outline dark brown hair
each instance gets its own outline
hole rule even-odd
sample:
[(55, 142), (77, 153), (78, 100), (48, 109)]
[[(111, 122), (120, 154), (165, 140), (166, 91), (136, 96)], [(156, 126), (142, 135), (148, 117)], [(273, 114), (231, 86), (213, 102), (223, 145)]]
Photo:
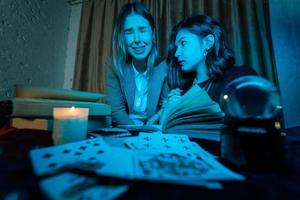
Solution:
[(207, 54), (205, 62), (207, 66), (208, 76), (211, 78), (218, 78), (222, 76), (226, 69), (233, 66), (235, 62), (233, 52), (228, 46), (226, 37), (224, 31), (216, 20), (209, 16), (205, 15), (198, 15), (186, 18), (173, 27), (170, 38), (169, 42), (168, 53), (169, 72), (168, 81), (171, 89), (176, 88), (187, 89), (185, 88), (190, 87), (195, 77), (195, 73), (189, 72), (183, 72), (178, 64), (177, 60), (175, 56), (176, 49), (175, 40), (177, 35), (180, 30), (184, 29), (188, 31), (201, 37), (204, 37), (210, 34), (214, 36), (215, 42), (212, 48), (210, 48)]

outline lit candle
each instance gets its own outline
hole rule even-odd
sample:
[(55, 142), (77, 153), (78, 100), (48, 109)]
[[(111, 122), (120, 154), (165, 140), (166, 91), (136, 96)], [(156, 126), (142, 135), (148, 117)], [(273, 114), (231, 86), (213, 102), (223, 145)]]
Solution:
[(89, 109), (87, 108), (78, 108), (72, 107), (70, 108), (54, 108), (53, 111), (53, 116), (54, 120), (53, 127), (53, 135), (52, 135), (54, 142), (54, 144), (61, 144), (66, 143), (73, 142), (86, 139), (87, 134), (88, 116)]

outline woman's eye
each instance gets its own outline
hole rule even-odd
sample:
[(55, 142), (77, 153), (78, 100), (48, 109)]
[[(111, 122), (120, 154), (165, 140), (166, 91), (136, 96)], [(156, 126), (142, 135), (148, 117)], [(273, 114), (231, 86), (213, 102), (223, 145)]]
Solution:
[(132, 34), (134, 32), (131, 30), (125, 30), (125, 34)]
[(140, 32), (144, 33), (142, 32), (147, 32), (147, 29), (145, 28), (141, 29), (140, 28)]
[(181, 41), (181, 45), (184, 46), (187, 44), (187, 41)]

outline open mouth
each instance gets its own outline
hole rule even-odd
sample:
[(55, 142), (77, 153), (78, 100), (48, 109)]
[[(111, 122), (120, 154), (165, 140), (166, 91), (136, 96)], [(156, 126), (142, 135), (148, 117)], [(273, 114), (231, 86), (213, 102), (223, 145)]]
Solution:
[(143, 46), (139, 47), (132, 47), (133, 51), (137, 54), (141, 54), (145, 51), (145, 47), (147, 46)]

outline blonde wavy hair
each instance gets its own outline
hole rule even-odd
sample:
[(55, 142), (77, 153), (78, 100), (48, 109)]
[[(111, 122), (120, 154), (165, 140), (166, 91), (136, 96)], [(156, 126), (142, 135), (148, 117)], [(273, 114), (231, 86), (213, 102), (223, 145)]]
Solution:
[(118, 75), (122, 77), (123, 75), (123, 68), (126, 64), (131, 62), (132, 60), (131, 56), (127, 52), (125, 47), (124, 34), (124, 24), (126, 17), (132, 13), (138, 14), (147, 19), (151, 27), (152, 31), (154, 35), (153, 45), (147, 59), (147, 68), (150, 73), (152, 72), (152, 68), (154, 67), (157, 56), (156, 34), (155, 29), (154, 21), (153, 17), (147, 8), (143, 4), (139, 2), (129, 3), (123, 6), (117, 18), (117, 21), (115, 25), (113, 33), (112, 50), (112, 59), (114, 67)]

